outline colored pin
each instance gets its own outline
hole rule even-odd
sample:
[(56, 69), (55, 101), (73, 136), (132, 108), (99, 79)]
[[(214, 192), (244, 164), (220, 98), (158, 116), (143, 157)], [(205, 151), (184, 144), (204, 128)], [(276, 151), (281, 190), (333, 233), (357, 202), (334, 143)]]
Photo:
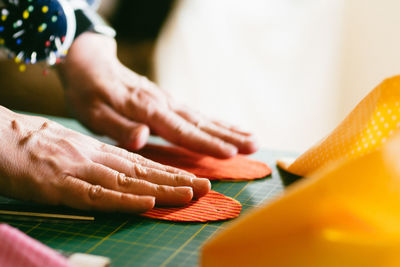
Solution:
[(48, 7), (47, 6), (43, 6), (42, 8), (42, 12), (45, 13), (49, 12), (48, 11)]
[(29, 14), (28, 10), (25, 10), (23, 13), (23, 17), (24, 19), (28, 19), (29, 18)]

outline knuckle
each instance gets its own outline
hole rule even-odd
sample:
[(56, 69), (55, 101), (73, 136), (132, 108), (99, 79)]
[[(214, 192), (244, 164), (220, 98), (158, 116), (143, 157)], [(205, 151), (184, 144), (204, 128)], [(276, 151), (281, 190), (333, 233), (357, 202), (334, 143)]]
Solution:
[(154, 184), (145, 180), (137, 179), (135, 179), (137, 187), (142, 189), (144, 193), (146, 190), (152, 194), (153, 194), (158, 191), (158, 184)]
[(95, 201), (101, 199), (104, 195), (104, 190), (102, 186), (98, 185), (90, 185), (88, 189), (88, 194), (89, 198), (91, 201)]
[(46, 156), (43, 160), (44, 164), (51, 168), (53, 170), (58, 170), (60, 169), (59, 166), (58, 160), (53, 156)]
[(108, 144), (100, 142), (99, 145), (99, 150), (104, 151), (106, 151), (109, 146)]
[(174, 127), (174, 131), (176, 135), (181, 136), (182, 136), (184, 132), (184, 128), (182, 124), (178, 124)]
[(157, 193), (162, 193), (160, 194), (167, 193), (170, 191), (168, 186), (162, 185), (155, 185), (155, 189)]
[(159, 111), (158, 103), (154, 103), (155, 101), (150, 99), (149, 97), (145, 96), (145, 94), (139, 94), (138, 97), (141, 108), (139, 113), (138, 111), (139, 119), (140, 117), (142, 121), (147, 121), (149, 122), (156, 119), (158, 117), (159, 117), (162, 112)]
[(175, 174), (174, 176), (173, 174), (173, 178), (176, 184), (183, 184), (192, 183), (192, 178), (190, 177), (182, 176), (184, 175)]
[(68, 173), (62, 173), (62, 174), (58, 176), (58, 182), (61, 184), (65, 184), (68, 180), (68, 179), (70, 176), (70, 174)]
[(124, 187), (128, 186), (132, 183), (132, 179), (131, 179), (128, 177), (123, 173), (118, 173), (117, 175), (117, 179), (118, 185)]
[(127, 150), (123, 148), (116, 147), (112, 148), (115, 149), (115, 153), (116, 153), (122, 157), (133, 162), (138, 162), (135, 158), (135, 154), (130, 152)]
[(219, 138), (213, 137), (213, 141), (215, 145), (216, 146), (221, 149), (224, 149), (226, 147), (227, 143), (221, 139)]
[(128, 160), (129, 160), (134, 163), (138, 163), (144, 161), (145, 159), (145, 158), (137, 154), (131, 153), (129, 151), (127, 156)]
[(137, 107), (139, 102), (137, 92), (136, 90), (133, 90), (126, 99), (126, 101), (125, 103), (129, 111), (130, 110), (135, 110)]
[(148, 172), (146, 168), (138, 164), (135, 164), (133, 168), (133, 172), (135, 176), (135, 177), (140, 178), (146, 177), (148, 174)]

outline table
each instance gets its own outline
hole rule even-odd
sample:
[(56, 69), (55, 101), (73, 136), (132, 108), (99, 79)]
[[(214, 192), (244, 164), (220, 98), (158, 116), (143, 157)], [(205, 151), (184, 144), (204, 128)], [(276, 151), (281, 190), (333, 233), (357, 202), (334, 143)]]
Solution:
[[(18, 228), (32, 237), (55, 249), (70, 253), (75, 252), (80, 252), (106, 256), (112, 259), (112, 266), (198, 266), (199, 252), (202, 244), (219, 230), (228, 226), (231, 221), (200, 223), (179, 223), (156, 220), (123, 214), (103, 214), (96, 217), (96, 221), (91, 223), (14, 221), (5, 221), (11, 225)], [(251, 209), (258, 206), (265, 201), (269, 201), (283, 190), (283, 181), (275, 165), (276, 158), (296, 155), (294, 153), (275, 151), (261, 150), (250, 157), (267, 163), (273, 170), (272, 175), (264, 179), (247, 182), (212, 182), (212, 188), (219, 192), (237, 200), (243, 205), (242, 216)], [(76, 120), (47, 116), (46, 117), (77, 131), (99, 138), (104, 142), (113, 143), (110, 139), (96, 136), (80, 125)], [(0, 202), (6, 203), (13, 201), (2, 198)], [(152, 142), (161, 142), (159, 138), (152, 138)]]

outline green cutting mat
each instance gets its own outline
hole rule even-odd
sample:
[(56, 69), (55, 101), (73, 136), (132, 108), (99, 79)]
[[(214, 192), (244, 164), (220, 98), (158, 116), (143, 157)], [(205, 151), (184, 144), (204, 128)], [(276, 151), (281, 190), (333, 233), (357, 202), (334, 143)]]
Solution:
[[(34, 238), (55, 249), (67, 252), (80, 252), (106, 256), (112, 259), (112, 266), (197, 266), (199, 261), (199, 252), (202, 244), (219, 230), (225, 228), (231, 222), (185, 223), (178, 223), (154, 220), (130, 215), (107, 214), (96, 218), (96, 222), (90, 223), (51, 222), (7, 221), (10, 225), (18, 228)], [(273, 169), (272, 175), (264, 179), (248, 182), (213, 182), (213, 189), (237, 200), (243, 205), (242, 216), (251, 209), (279, 194), (283, 188), (283, 184), (275, 166), (275, 160), (280, 157), (294, 155), (289, 153), (260, 150), (252, 158), (265, 162)], [(74, 120), (53, 117), (49, 117), (65, 126), (83, 133), (93, 135)], [(107, 138), (101, 141), (111, 142)], [(157, 139), (152, 140), (156, 142), (161, 142)]]

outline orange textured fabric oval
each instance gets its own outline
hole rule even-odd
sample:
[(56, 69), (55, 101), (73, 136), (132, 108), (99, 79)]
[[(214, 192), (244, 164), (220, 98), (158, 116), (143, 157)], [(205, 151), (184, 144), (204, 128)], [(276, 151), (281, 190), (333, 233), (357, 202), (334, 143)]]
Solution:
[(193, 200), (183, 207), (163, 208), (155, 208), (140, 215), (142, 216), (155, 219), (174, 221), (199, 222), (225, 220), (238, 217), (241, 211), (242, 205), (238, 201), (212, 190), (208, 194), (202, 197), (197, 200)]
[(229, 159), (218, 159), (213, 157), (200, 154), (181, 148), (177, 147), (150, 144), (138, 152), (138, 153), (147, 158), (163, 164), (168, 165), (185, 170), (194, 174), (199, 177), (206, 177), (212, 180), (250, 180), (263, 178), (271, 174), (271, 169), (264, 163), (250, 159), (244, 156), (238, 155)]

